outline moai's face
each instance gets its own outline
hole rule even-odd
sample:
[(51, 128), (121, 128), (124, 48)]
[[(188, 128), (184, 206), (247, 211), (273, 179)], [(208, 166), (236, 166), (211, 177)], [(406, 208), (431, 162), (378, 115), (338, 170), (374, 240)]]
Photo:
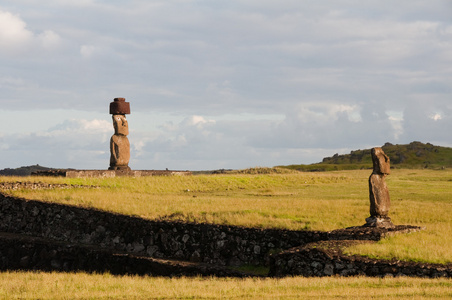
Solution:
[(389, 158), (380, 147), (377, 148), (373, 148), (371, 152), (374, 165), (374, 171), (378, 173), (385, 174), (390, 174), (390, 162)]
[(114, 115), (112, 116), (114, 128), (116, 133), (114, 134), (127, 136), (129, 134), (128, 123), (125, 116), (123, 115)]

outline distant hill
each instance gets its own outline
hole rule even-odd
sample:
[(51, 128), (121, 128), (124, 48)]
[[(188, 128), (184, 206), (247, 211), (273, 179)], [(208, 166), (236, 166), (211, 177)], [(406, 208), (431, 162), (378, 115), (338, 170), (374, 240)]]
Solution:
[[(403, 168), (414, 169), (427, 168), (431, 169), (452, 168), (452, 148), (448, 147), (436, 146), (432, 144), (414, 141), (409, 144), (399, 145), (397, 144), (385, 143), (382, 147), (384, 151), (390, 158), (391, 168)], [(324, 171), (345, 170), (372, 169), (371, 149), (365, 149), (352, 151), (348, 154), (334, 154), (333, 156), (323, 158), (322, 162), (307, 165), (301, 164), (297, 165), (277, 166), (277, 168), (283, 168), (301, 171)], [(52, 170), (52, 168), (45, 167), (38, 165), (26, 166), (14, 169), (7, 168), (0, 171), (0, 176), (30, 176), (32, 172)], [(207, 174), (230, 173), (234, 170), (218, 170), (216, 171), (201, 171), (193, 172), (193, 174)], [(260, 168), (258, 171), (252, 170), (256, 173), (263, 172)], [(282, 172), (279, 169), (278, 173)], [(248, 173), (252, 171), (247, 170)], [(263, 171), (268, 172), (268, 170)]]
[(12, 169), (8, 168), (1, 170), (0, 171), (0, 176), (30, 176), (32, 172), (52, 170), (52, 168), (49, 168), (41, 166), (37, 165), (27, 166), (23, 166), (19, 168)]
[[(436, 146), (429, 143), (424, 144), (420, 142), (415, 141), (409, 144), (401, 145), (387, 143), (382, 146), (383, 151), (389, 156), (392, 169), (393, 168), (446, 168), (452, 167), (452, 148), (446, 147)], [(325, 157), (322, 162), (308, 165), (298, 165), (280, 166), (301, 171), (322, 171), (341, 170), (368, 169), (372, 169), (371, 149), (350, 151), (350, 154), (336, 154), (331, 157)]]

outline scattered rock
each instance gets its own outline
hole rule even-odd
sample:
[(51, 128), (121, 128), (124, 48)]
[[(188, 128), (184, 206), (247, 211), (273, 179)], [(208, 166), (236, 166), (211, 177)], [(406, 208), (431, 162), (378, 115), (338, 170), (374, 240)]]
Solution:
[(100, 188), (97, 186), (78, 185), (60, 184), (54, 184), (38, 182), (33, 182), (27, 181), (25, 182), (17, 181), (15, 182), (1, 182), (0, 185), (0, 190), (12, 190), (29, 189), (33, 190), (42, 189), (61, 189), (82, 188)]

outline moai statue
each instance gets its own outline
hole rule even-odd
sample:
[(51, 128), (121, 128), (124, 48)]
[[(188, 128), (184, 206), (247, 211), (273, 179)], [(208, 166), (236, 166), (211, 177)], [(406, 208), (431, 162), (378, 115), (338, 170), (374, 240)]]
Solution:
[(370, 217), (365, 219), (367, 223), (363, 226), (373, 227), (390, 228), (395, 227), (388, 216), (390, 205), (390, 201), (389, 192), (385, 181), (385, 177), (390, 174), (390, 161), (388, 156), (383, 152), (382, 148), (377, 147), (372, 149), (371, 152), (373, 164), (373, 171), (369, 178), (369, 187), (370, 209)]
[(128, 166), (130, 158), (130, 144), (127, 135), (129, 134), (128, 123), (126, 119), (125, 114), (130, 114), (130, 103), (125, 102), (125, 98), (115, 98), (113, 102), (110, 103), (110, 114), (112, 114), (113, 123), (115, 134), (111, 137), (110, 144), (110, 151), (111, 153), (109, 170), (131, 170)]

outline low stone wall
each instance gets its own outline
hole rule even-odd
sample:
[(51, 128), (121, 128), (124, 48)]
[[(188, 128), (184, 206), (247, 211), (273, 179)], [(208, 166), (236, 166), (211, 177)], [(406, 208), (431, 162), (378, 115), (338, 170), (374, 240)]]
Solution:
[(170, 261), (136, 256), (131, 254), (114, 252), (96, 247), (67, 244), (62, 242), (54, 242), (43, 239), (18, 235), (0, 233), (0, 270), (25, 270), (58, 271), (69, 272), (76, 271), (95, 272), (100, 273), (107, 272), (118, 275), (133, 274), (139, 275), (162, 276), (213, 276), (244, 277), (249, 275), (245, 273), (231, 269), (202, 264), (194, 264), (176, 261)]
[(268, 265), (269, 253), (275, 252), (311, 242), (328, 239), (328, 232), (306, 231), (270, 230), (203, 224), (193, 224), (151, 221), (92, 209), (86, 209), (72, 206), (13, 198), (0, 194), (0, 231), (5, 232), (22, 234), (75, 244), (94, 245), (101, 247), (150, 257), (179, 259), (188, 261), (237, 266), (246, 264), (257, 265)]
[[(66, 205), (14, 198), (0, 194), (0, 265), (1, 269), (18, 268), (56, 270), (75, 270), (98, 271), (107, 270), (112, 273), (155, 274), (165, 275), (178, 274), (215, 274), (235, 277), (221, 268), (213, 272), (211, 268), (203, 268), (195, 267), (191, 272), (186, 266), (182, 268), (172, 265), (164, 266), (148, 258), (171, 259), (190, 262), (214, 264), (218, 266), (270, 265), (270, 276), (302, 275), (307, 276), (329, 276), (333, 275), (348, 276), (356, 275), (383, 276), (387, 275), (396, 276), (452, 277), (452, 266), (373, 260), (368, 258), (342, 255), (341, 248), (352, 243), (377, 241), (384, 237), (395, 233), (417, 231), (420, 227), (408, 226), (397, 226), (393, 229), (381, 229), (361, 227), (337, 230), (329, 232), (309, 231), (271, 230), (205, 224), (192, 224), (149, 220), (92, 209), (87, 209)], [(25, 237), (25, 241), (6, 239), (1, 232)], [(124, 253), (124, 256), (112, 255), (115, 253)], [(103, 269), (103, 263), (111, 267)], [(140, 265), (147, 266), (143, 270)], [(167, 268), (167, 273), (161, 268)]]
[(138, 177), (149, 176), (167, 176), (180, 175), (178, 176), (192, 175), (192, 172), (188, 171), (159, 170), (84, 170), (62, 169), (52, 169), (50, 170), (34, 172), (30, 175), (35, 176), (66, 177), (71, 178), (76, 178), (97, 177), (108, 178), (124, 176)]
[(300, 275), (308, 277), (317, 276), (330, 276), (334, 275), (345, 276), (365, 275), (366, 276), (401, 276), (424, 277), (434, 278), (441, 277), (452, 277), (452, 265), (428, 264), (421, 263), (381, 260), (377, 260), (359, 256), (347, 256), (342, 253), (341, 248), (357, 243), (357, 241), (345, 241), (333, 241), (312, 243), (302, 247), (297, 247), (272, 256), (271, 255), (270, 270), (269, 276), (295, 276)]
[(397, 225), (392, 228), (367, 227), (363, 226), (351, 227), (343, 229), (339, 229), (332, 231), (328, 232), (328, 236), (327, 240), (335, 241), (346, 240), (378, 241), (384, 238), (397, 234), (415, 232), (425, 229), (417, 226), (407, 225)]
[(35, 190), (40, 189), (38, 190), (45, 189), (62, 189), (83, 188), (94, 189), (99, 188), (98, 186), (80, 185), (59, 184), (39, 182), (22, 181), (19, 181), (15, 182), (1, 182), (0, 185), (0, 189), (3, 190), (21, 190), (19, 189)]

